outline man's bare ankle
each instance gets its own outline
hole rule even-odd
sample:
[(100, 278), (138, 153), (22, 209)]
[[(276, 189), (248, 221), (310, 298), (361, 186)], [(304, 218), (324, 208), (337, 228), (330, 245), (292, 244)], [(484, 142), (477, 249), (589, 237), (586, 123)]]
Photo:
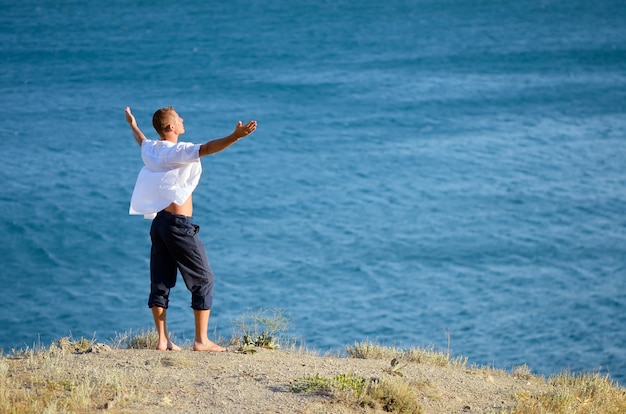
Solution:
[(208, 352), (226, 352), (229, 350), (209, 340), (205, 340), (207, 341), (194, 341), (193, 351)]
[(172, 351), (180, 351), (183, 349), (170, 341), (169, 341), (164, 344), (160, 342), (156, 345), (156, 350), (163, 351), (171, 350)]

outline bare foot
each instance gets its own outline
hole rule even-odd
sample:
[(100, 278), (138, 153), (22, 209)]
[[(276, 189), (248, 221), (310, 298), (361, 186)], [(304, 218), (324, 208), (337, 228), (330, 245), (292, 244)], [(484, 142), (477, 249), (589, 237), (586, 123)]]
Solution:
[(209, 340), (207, 341), (208, 342), (202, 343), (195, 341), (194, 342), (193, 350), (195, 351), (210, 352), (228, 352), (228, 349), (225, 348), (220, 346)]
[(170, 341), (168, 341), (164, 346), (158, 343), (156, 349), (159, 350), (163, 351), (167, 350), (172, 351), (180, 351), (183, 349)]

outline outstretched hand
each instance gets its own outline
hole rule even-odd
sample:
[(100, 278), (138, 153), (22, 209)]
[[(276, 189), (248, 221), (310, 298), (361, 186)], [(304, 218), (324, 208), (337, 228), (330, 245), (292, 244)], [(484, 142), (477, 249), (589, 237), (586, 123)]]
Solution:
[(134, 137), (137, 143), (141, 146), (143, 142), (146, 138), (142, 132), (137, 125), (136, 120), (134, 116), (131, 112), (130, 107), (125, 107), (125, 117), (127, 122), (130, 126)]
[(125, 117), (128, 124), (132, 126), (136, 126), (137, 124), (134, 116), (131, 112), (131, 111), (130, 107), (126, 107), (125, 110)]
[(244, 125), (241, 121), (239, 121), (235, 128), (234, 134), (237, 138), (241, 138), (246, 136), (254, 132), (257, 126), (257, 122), (253, 120), (251, 121), (250, 121)]

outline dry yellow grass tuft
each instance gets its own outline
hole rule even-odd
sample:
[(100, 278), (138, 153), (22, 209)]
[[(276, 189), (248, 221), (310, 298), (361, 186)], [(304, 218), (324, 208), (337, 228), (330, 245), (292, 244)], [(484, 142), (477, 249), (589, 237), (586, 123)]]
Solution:
[(525, 393), (517, 396), (519, 403), (512, 414), (534, 414), (547, 412), (557, 414), (575, 413), (584, 414), (617, 414), (626, 413), (626, 390), (604, 375), (585, 373), (578, 375), (574, 375), (569, 372), (564, 372), (552, 377), (547, 381), (551, 388), (550, 392), (537, 395), (532, 395)]

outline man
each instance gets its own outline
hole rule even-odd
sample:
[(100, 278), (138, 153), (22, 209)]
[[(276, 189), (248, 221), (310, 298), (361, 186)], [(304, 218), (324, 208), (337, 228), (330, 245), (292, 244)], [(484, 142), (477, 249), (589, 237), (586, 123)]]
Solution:
[(136, 141), (140, 146), (144, 166), (140, 172), (131, 198), (130, 214), (140, 214), (153, 219), (150, 232), (152, 243), (150, 261), (151, 288), (148, 304), (152, 311), (158, 338), (157, 350), (181, 350), (178, 346), (171, 342), (167, 334), (166, 313), (170, 289), (175, 285), (178, 270), (192, 295), (191, 306), (194, 310), (195, 332), (193, 349), (197, 351), (224, 352), (228, 350), (207, 339), (208, 326), (212, 301), (214, 278), (204, 247), (198, 236), (199, 226), (193, 224), (193, 214), (192, 194), (198, 184), (202, 170), (200, 161), (201, 157), (222, 151), (240, 139), (254, 132), (257, 125), (255, 120), (244, 125), (240, 120), (230, 135), (201, 144), (178, 142), (179, 136), (185, 132), (183, 120), (172, 107), (158, 109), (153, 116), (153, 125), (161, 140), (148, 140), (139, 128), (129, 106), (125, 116)]

